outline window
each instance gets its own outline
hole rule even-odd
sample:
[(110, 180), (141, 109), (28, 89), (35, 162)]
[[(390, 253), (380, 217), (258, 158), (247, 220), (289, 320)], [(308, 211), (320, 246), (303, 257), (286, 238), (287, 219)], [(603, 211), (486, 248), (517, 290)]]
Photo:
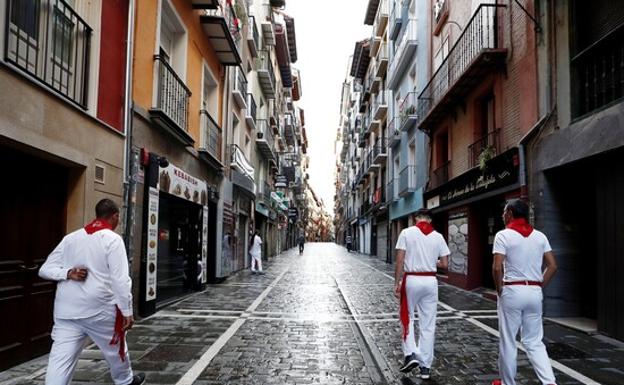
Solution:
[(207, 111), (213, 119), (217, 120), (218, 110), (218, 85), (214, 77), (209, 69), (207, 65), (204, 65), (203, 74), (202, 104), (202, 109)]
[(173, 68), (175, 72), (181, 79), (185, 79), (186, 69), (186, 31), (184, 25), (178, 16), (168, 0), (163, 0), (161, 9), (160, 22), (159, 46), (158, 52), (169, 65)]
[(444, 128), (444, 130), (437, 134), (435, 138), (435, 147), (436, 161), (435, 168), (439, 168), (445, 164), (449, 161), (449, 150), (448, 152), (449, 145), (448, 130)]

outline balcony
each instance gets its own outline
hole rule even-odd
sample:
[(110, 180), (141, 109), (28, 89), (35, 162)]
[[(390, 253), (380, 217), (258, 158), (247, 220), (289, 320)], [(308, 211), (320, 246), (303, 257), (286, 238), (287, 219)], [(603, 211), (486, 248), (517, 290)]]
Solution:
[(208, 163), (219, 170), (223, 168), (221, 152), (222, 131), (218, 124), (208, 111), (204, 110), (200, 110), (200, 122), (201, 126), (200, 137), (200, 144), (198, 149), (200, 157)]
[(430, 180), (428, 190), (434, 189), (449, 181), (450, 160), (443, 163), (443, 164), (432, 171)]
[(448, 115), (448, 111), (454, 106), (465, 102), (467, 96), (475, 87), (479, 85), (485, 76), (505, 66), (507, 51), (502, 45), (499, 38), (498, 12), (504, 5), (486, 4), (481, 4), (446, 57), (419, 96), (419, 129), (429, 133), (441, 119)]
[(398, 192), (399, 196), (403, 197), (408, 194), (414, 192), (416, 189), (416, 166), (410, 165), (405, 167), (400, 171), (399, 175)]
[(360, 139), (367, 139), (369, 136), (371, 132), (371, 126), (372, 122), (369, 114), (364, 114), (362, 118), (362, 129), (360, 133)]
[(261, 25), (262, 32), (263, 36), (264, 44), (268, 46), (274, 46), (276, 43), (274, 26), (273, 19), (273, 10), (271, 5), (265, 0), (263, 3), (263, 9), (267, 11), (267, 16), (265, 20), (262, 20)]
[(286, 113), (284, 117), (284, 136), (287, 145), (295, 146), (295, 127), (296, 123), (295, 118), (291, 113)]
[(272, 132), (266, 119), (260, 119), (257, 121), (256, 136), (256, 144), (263, 156), (267, 159), (271, 161), (277, 162), (277, 160), (274, 149), (275, 148), (274, 137)]
[(385, 32), (388, 22), (388, 0), (382, 0), (378, 7), (373, 28), (373, 36), (381, 38)]
[(397, 189), (398, 182), (398, 178), (394, 178), (390, 180), (386, 186), (386, 203), (390, 203), (395, 201), (399, 199), (396, 193)]
[(264, 94), (267, 99), (274, 99), (276, 92), (276, 81), (274, 72), (273, 65), (270, 58), (269, 51), (265, 50), (261, 50), (256, 60), (256, 68), (258, 75), (261, 88)]
[(232, 92), (234, 99), (239, 108), (243, 109), (247, 108), (246, 101), (247, 95), (247, 91), (248, 83), (244, 74), (240, 67), (236, 67), (232, 74), (233, 87)]
[(149, 110), (150, 117), (155, 123), (185, 145), (194, 145), (194, 138), (188, 133), (188, 111), (191, 92), (171, 66), (161, 57), (156, 54), (155, 61), (157, 68), (157, 93), (156, 106)]
[(248, 18), (248, 23), (247, 40), (249, 49), (251, 56), (255, 58), (258, 57), (258, 53), (260, 49), (260, 37), (258, 28), (255, 19), (255, 17), (250, 15)]
[(241, 148), (235, 144), (231, 144), (229, 150), (229, 154), (231, 173), (231, 180), (233, 184), (247, 192), (251, 195), (255, 195), (254, 173), (254, 169)]
[(238, 35), (239, 33), (237, 22), (237, 17), (232, 6), (224, 6), (213, 10), (207, 10), (200, 16), (200, 20), (204, 33), (208, 38), (221, 64), (225, 66), (236, 66), (240, 65), (242, 61), (233, 33)]
[(388, 68), (388, 45), (384, 42), (381, 47), (377, 56), (376, 61), (374, 76), (379, 78), (383, 78)]
[(271, 203), (271, 188), (270, 184), (265, 181), (261, 181), (257, 183), (256, 193), (256, 197), (257, 201), (262, 201), (265, 205), (270, 207)]
[(407, 131), (413, 127), (417, 122), (418, 118), (417, 113), (417, 105), (416, 107), (417, 98), (416, 93), (412, 91), (407, 94), (405, 98), (401, 103), (399, 108), (400, 130), (403, 131)]
[(501, 129), (496, 129), (484, 136), (468, 147), (470, 166), (473, 167), (479, 166), (481, 168), (485, 168), (485, 162), (501, 153), (500, 136)]
[(386, 139), (382, 137), (382, 138), (378, 139), (374, 145), (373, 148), (373, 162), (380, 165), (384, 165), (386, 161), (388, 156), (387, 152)]
[(219, 6), (219, 0), (191, 0), (192, 5), (193, 9), (217, 9)]
[(6, 7), (6, 26), (1, 29), (5, 34), (5, 60), (21, 70), (36, 78), (44, 84), (83, 109), (87, 108), (89, 68), (92, 29), (64, 0), (44, 2), (26, 2), (19, 0), (9, 0)]
[(396, 117), (390, 121), (390, 122), (388, 126), (388, 132), (387, 130), (389, 137), (389, 147), (393, 147), (401, 142), (401, 132), (399, 129), (400, 122), (400, 118)]
[(380, 168), (380, 164), (375, 162), (374, 161), (374, 155), (375, 150), (373, 146), (368, 152), (366, 157), (367, 159), (367, 167), (366, 171), (369, 172), (374, 172)]
[(384, 118), (386, 115), (388, 107), (387, 98), (387, 91), (382, 89), (373, 99), (372, 112), (373, 116), (373, 120), (378, 121)]
[(256, 129), (257, 106), (254, 97), (252, 93), (247, 93), (246, 109), (245, 118), (248, 126), (252, 129)]
[(409, 1), (401, 0), (394, 0), (392, 10), (389, 16), (389, 40), (395, 40), (399, 34), (403, 25), (404, 20), (406, 20), (408, 15), (408, 9)]
[(417, 48), (417, 21), (414, 19), (409, 19), (402, 31), (395, 45), (395, 52), (389, 68), (388, 81), (388, 87), (393, 90), (397, 87), (405, 72), (412, 62), (412, 58)]
[(624, 97), (624, 66), (622, 62), (622, 52), (624, 52), (624, 23), (611, 32), (579, 53), (572, 57), (571, 61), (572, 91), (572, 118), (578, 118), (619, 101)]

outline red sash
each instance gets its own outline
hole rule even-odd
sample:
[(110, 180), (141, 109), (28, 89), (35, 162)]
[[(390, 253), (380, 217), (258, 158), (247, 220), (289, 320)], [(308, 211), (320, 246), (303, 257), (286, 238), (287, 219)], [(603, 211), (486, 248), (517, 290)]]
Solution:
[(516, 231), (526, 238), (527, 237), (533, 232), (533, 227), (523, 218), (512, 219), (507, 225), (506, 228)]
[(436, 272), (404, 272), (400, 292), (400, 310), (399, 315), (400, 319), (403, 329), (403, 340), (405, 340), (408, 334), (410, 321), (409, 316), (408, 306), (406, 292), (406, 279), (408, 275), (415, 276), (436, 276)]

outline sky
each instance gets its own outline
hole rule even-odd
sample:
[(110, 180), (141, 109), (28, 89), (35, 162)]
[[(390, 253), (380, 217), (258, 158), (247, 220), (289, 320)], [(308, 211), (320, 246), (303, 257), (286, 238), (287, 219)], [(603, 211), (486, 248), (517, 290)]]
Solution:
[(336, 156), (334, 152), (336, 135), (339, 122), (341, 89), (347, 73), (347, 66), (354, 49), (355, 42), (371, 36), (372, 27), (363, 24), (368, 0), (331, 0), (331, 6), (320, 0), (287, 0), (285, 12), (295, 19), (298, 61), (292, 65), (301, 71), (302, 84), (302, 96), (298, 104), (305, 111), (306, 129), (308, 140), (308, 153), (310, 157), (309, 182), (317, 195), (322, 198), (329, 214), (333, 216), (333, 199), (335, 192), (335, 170)]

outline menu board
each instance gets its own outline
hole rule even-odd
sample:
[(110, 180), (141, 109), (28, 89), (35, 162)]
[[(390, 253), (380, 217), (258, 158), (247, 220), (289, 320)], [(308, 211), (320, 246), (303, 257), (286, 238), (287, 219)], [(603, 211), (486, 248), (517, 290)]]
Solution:
[(159, 193), (159, 191), (155, 188), (149, 187), (148, 214), (147, 239), (147, 256), (146, 279), (146, 301), (150, 301), (156, 299), (157, 267), (158, 226)]

